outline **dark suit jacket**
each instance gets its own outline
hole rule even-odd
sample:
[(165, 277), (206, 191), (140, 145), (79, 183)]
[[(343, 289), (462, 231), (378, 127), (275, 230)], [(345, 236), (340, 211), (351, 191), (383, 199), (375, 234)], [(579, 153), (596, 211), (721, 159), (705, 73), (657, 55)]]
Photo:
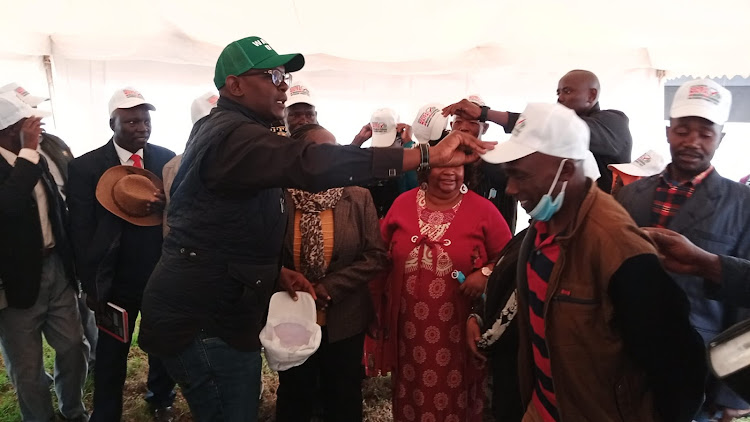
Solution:
[[(334, 247), (326, 276), (320, 280), (330, 295), (332, 300), (326, 312), (326, 323), (330, 342), (342, 340), (365, 331), (374, 316), (374, 311), (368, 283), (384, 269), (387, 259), (385, 245), (380, 235), (379, 221), (373, 200), (368, 190), (358, 187), (346, 187), (334, 210)], [(283, 255), (284, 266), (294, 269), (293, 246), (295, 205), (291, 196), (287, 191), (286, 196), (289, 219)]]
[[(123, 225), (128, 223), (106, 210), (96, 199), (95, 192), (97, 184), (102, 174), (109, 168), (120, 165), (112, 138), (106, 145), (73, 160), (68, 166), (68, 180), (67, 199), (70, 215), (71, 236), (78, 274), (85, 292), (100, 301), (110, 300), (116, 266), (120, 257), (120, 241)], [(148, 143), (144, 148), (144, 167), (161, 178), (163, 167), (175, 154), (170, 150)]]
[(36, 201), (33, 193), (35, 185), (42, 177), (48, 204), (50, 221), (55, 239), (55, 250), (63, 260), (69, 283), (77, 289), (74, 274), (72, 254), (67, 240), (66, 225), (67, 215), (64, 203), (51, 176), (43, 178), (42, 160), (36, 165), (24, 159), (18, 159), (13, 168), (4, 158), (0, 157), (0, 278), (4, 287), (8, 305), (15, 308), (28, 308), (36, 302), (39, 290), (43, 257), (42, 255), (43, 243), (41, 225)]
[[(697, 187), (691, 198), (683, 205), (676, 216), (672, 219), (667, 228), (682, 234), (702, 249), (719, 255), (750, 259), (750, 188), (722, 177), (714, 170)], [(687, 294), (691, 307), (690, 321), (707, 344), (717, 335), (735, 323), (750, 317), (750, 311), (739, 307), (720, 293), (718, 286), (691, 275), (671, 274), (673, 278)], [(651, 225), (651, 209), (660, 174), (631, 183), (617, 193), (617, 199), (630, 214), (636, 223), (642, 227)], [(723, 385), (719, 384), (707, 389), (708, 402), (732, 408), (748, 408), (747, 404)], [(722, 283), (729, 283), (734, 274), (730, 269), (722, 274)], [(745, 280), (746, 285), (750, 280)]]
[(47, 132), (43, 132), (42, 135), (43, 138), (40, 147), (43, 152), (48, 155), (54, 164), (59, 170), (63, 180), (63, 193), (66, 193), (65, 186), (67, 184), (68, 172), (68, 164), (74, 159), (71, 151), (67, 144), (60, 138)]

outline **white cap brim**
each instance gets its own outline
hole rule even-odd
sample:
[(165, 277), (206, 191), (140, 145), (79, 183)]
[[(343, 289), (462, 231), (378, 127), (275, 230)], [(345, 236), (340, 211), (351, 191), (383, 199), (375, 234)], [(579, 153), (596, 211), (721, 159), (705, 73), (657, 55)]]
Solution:
[(507, 141), (496, 145), (494, 149), (489, 151), (481, 156), (482, 159), (487, 162), (493, 164), (505, 163), (517, 160), (538, 151), (530, 147), (511, 141)]
[(389, 131), (383, 134), (373, 134), (371, 144), (372, 147), (380, 147), (378, 148), (386, 147), (390, 147), (395, 141), (396, 137), (396, 133), (395, 128), (393, 131)]
[(29, 117), (35, 116), (36, 117), (44, 118), (52, 116), (52, 112), (35, 108), (29, 112), (30, 116)]
[(623, 163), (621, 164), (612, 164), (608, 165), (608, 169), (612, 170), (616, 170), (624, 174), (637, 177), (647, 177), (653, 175), (652, 173), (645, 171), (640, 167), (636, 166), (631, 163)]
[(138, 106), (142, 105), (146, 105), (149, 110), (154, 111), (157, 109), (153, 105), (147, 102), (141, 98), (127, 98), (115, 107), (110, 110), (110, 115), (111, 117), (115, 110), (120, 109), (129, 109)]
[(315, 105), (312, 100), (313, 99), (309, 96), (303, 95), (299, 94), (301, 95), (296, 95), (287, 100), (285, 104), (286, 107), (289, 107), (293, 105), (302, 103), (303, 104), (307, 104), (311, 106), (315, 107)]
[(722, 116), (718, 109), (719, 108), (702, 106), (695, 104), (689, 104), (684, 106), (673, 108), (670, 112), (670, 117), (673, 118), (692, 117), (692, 116), (704, 118), (718, 125), (724, 125), (728, 116)]
[(601, 176), (598, 165), (594, 156), (589, 150), (583, 160), (583, 168), (584, 176), (593, 180), (593, 181), (597, 181)]
[(25, 96), (20, 96), (19, 99), (28, 105), (32, 107), (36, 107), (40, 104), (44, 102), (49, 100), (49, 98), (40, 97), (31, 95), (30, 94)]
[(271, 296), (267, 320), (290, 321), (299, 321), (310, 320), (315, 323), (316, 317), (316, 308), (315, 301), (309, 293), (303, 292), (297, 292), (297, 298), (296, 302), (287, 292), (278, 292)]

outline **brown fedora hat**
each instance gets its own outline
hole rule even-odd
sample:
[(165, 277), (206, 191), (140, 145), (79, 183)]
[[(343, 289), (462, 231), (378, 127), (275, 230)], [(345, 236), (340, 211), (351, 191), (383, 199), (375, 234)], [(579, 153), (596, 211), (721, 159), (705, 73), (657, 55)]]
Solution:
[(150, 212), (147, 207), (157, 190), (163, 190), (163, 183), (161, 179), (150, 171), (132, 166), (120, 165), (108, 169), (100, 178), (96, 188), (96, 198), (103, 207), (117, 216), (135, 225), (142, 226), (157, 226), (162, 224), (162, 212)]

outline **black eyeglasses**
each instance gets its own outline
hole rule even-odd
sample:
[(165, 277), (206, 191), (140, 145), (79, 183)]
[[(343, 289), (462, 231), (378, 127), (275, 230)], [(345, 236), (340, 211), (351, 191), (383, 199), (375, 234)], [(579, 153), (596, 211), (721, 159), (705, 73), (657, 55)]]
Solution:
[(282, 82), (286, 82), (290, 87), (292, 83), (292, 75), (289, 73), (285, 73), (277, 69), (271, 69), (263, 71), (259, 73), (245, 74), (241, 76), (261, 76), (270, 75), (272, 82), (275, 86), (280, 86)]

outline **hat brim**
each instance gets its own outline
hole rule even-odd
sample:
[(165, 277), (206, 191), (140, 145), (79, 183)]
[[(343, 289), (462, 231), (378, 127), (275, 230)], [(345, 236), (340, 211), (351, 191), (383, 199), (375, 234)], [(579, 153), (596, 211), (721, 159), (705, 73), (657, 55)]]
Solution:
[(28, 117), (33, 117), (31, 116), (37, 117), (44, 118), (52, 116), (52, 114), (50, 111), (42, 110), (35, 108), (34, 108), (29, 112), (30, 116)]
[(40, 104), (44, 102), (49, 100), (49, 98), (40, 97), (31, 95), (27, 95), (20, 98), (20, 99), (28, 105), (32, 107), (36, 107)]
[(312, 100), (313, 99), (309, 96), (303, 95), (299, 94), (301, 95), (296, 95), (289, 99), (285, 104), (286, 108), (287, 107), (297, 104), (307, 104), (314, 107), (315, 105)]
[(287, 73), (295, 72), (301, 70), (304, 66), (305, 62), (303, 54), (296, 53), (292, 54), (286, 54), (273, 56), (259, 62), (250, 69), (272, 69), (280, 66), (284, 66)]
[(395, 142), (396, 138), (396, 131), (394, 130), (388, 132), (384, 134), (373, 134), (371, 143), (371, 147), (383, 148), (384, 147), (390, 147)]
[(620, 164), (611, 164), (606, 167), (611, 170), (615, 170), (619, 172), (630, 176), (641, 177), (647, 177), (656, 174), (649, 172), (645, 171), (641, 168), (630, 163), (624, 163)]
[(494, 149), (480, 156), (483, 160), (489, 163), (494, 164), (504, 163), (514, 161), (534, 153), (536, 150), (528, 146), (511, 141), (507, 141), (496, 145)]
[(715, 124), (721, 125), (725, 124), (728, 116), (720, 116), (716, 110), (708, 110), (708, 108), (693, 104), (689, 104), (681, 107), (673, 108), (670, 112), (670, 118), (695, 117), (700, 117), (708, 120)]
[(129, 215), (122, 211), (115, 203), (112, 193), (114, 185), (121, 179), (126, 176), (135, 174), (144, 176), (149, 178), (156, 188), (163, 191), (164, 188), (162, 180), (156, 175), (148, 170), (126, 165), (122, 165), (109, 168), (100, 178), (97, 184), (95, 194), (97, 199), (102, 206), (113, 214), (132, 224), (139, 226), (157, 226), (162, 224), (163, 220), (163, 213), (153, 213), (143, 217), (137, 217)]
[(594, 156), (590, 151), (587, 151), (585, 158), (583, 160), (583, 168), (584, 176), (593, 180), (593, 181), (597, 181), (601, 176), (598, 165)]
[(153, 105), (147, 102), (143, 99), (137, 98), (128, 98), (116, 107), (115, 109), (111, 110), (110, 115), (112, 115), (116, 109), (130, 109), (141, 105), (145, 105), (150, 111), (154, 111), (157, 109)]

